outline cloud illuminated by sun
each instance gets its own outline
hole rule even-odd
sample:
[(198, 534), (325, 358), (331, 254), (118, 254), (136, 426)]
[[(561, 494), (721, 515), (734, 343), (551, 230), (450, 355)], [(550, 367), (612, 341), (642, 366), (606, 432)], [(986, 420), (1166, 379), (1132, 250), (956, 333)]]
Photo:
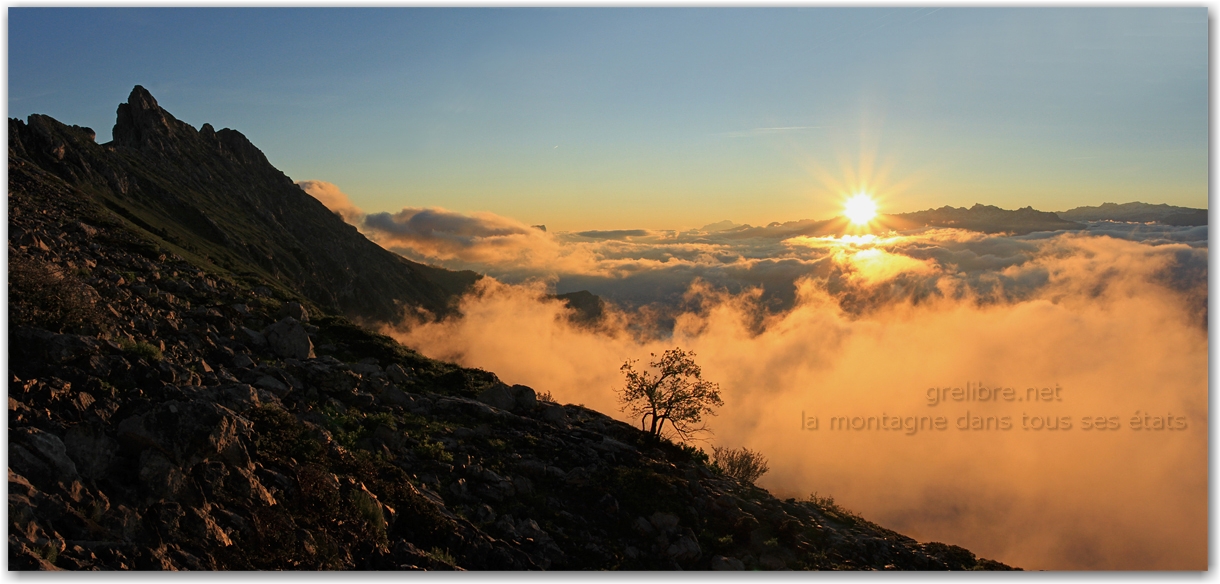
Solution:
[(848, 218), (853, 224), (860, 225), (866, 224), (877, 216), (877, 204), (867, 193), (861, 192), (844, 201), (844, 216)]

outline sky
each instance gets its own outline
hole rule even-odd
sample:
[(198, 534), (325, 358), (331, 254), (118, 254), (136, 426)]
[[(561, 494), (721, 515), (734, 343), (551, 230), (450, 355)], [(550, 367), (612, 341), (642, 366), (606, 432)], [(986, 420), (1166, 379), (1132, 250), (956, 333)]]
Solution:
[[(847, 508), (921, 541), (945, 541), (1027, 569), (1204, 569), (1207, 564), (1208, 227), (1097, 223), (1078, 230), (1013, 235), (937, 228), (841, 237), (802, 236), (791, 222), (838, 216), (845, 195), (867, 189), (886, 213), (982, 204), (1050, 210), (1134, 200), (1206, 208), (1208, 183), (1208, 9), (787, 8), (777, 9), (9, 9), (9, 14), (9, 117), (40, 113), (97, 130), (99, 142), (109, 141), (117, 104), (139, 83), (181, 121), (239, 129), (294, 181), (380, 245), (414, 260), (487, 273), (449, 319), (389, 324), (382, 330), (429, 356), (458, 362), (624, 419), (615, 397), (622, 363), (678, 346), (692, 351), (726, 398), (702, 446), (749, 447), (767, 455), (773, 468), (759, 483), (781, 497), (828, 493)], [(804, 432), (796, 414), (820, 416), (1008, 415), (1018, 426), (1006, 431), (907, 434)], [(1017, 387), (1063, 386), (1062, 404), (927, 404), (925, 390), (969, 383)], [(584, 289), (610, 301), (600, 322), (580, 322), (553, 294)], [(1143, 432), (1129, 420), (1142, 415), (1182, 417), (1186, 432)], [(1020, 425), (1027, 415), (1071, 419), (1072, 431), (1040, 433)], [(1121, 427), (1102, 435), (1083, 423), (1105, 415)]]
[(883, 213), (979, 203), (1050, 210), (1133, 200), (1207, 207), (1208, 107), (1207, 8), (1174, 9), (961, 8), (591, 9), (78, 9), (10, 8), (8, 12), (9, 118), (38, 113), (97, 130), (99, 142), (109, 140), (117, 106), (137, 83), (146, 87), (168, 111), (189, 124), (239, 129), (292, 179), (332, 182), (368, 213), (437, 207), (461, 213), (487, 212), (555, 230), (691, 228), (722, 220), (756, 225), (837, 215), (844, 195), (865, 188), (880, 200)]

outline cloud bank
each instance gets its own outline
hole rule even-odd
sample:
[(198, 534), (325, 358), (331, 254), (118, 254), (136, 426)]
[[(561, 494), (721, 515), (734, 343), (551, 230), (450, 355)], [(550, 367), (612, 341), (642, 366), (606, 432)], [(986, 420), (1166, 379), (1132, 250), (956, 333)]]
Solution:
[(317, 199), (333, 212), (341, 216), (346, 222), (358, 225), (364, 215), (363, 211), (352, 203), (347, 195), (340, 190), (338, 186), (328, 182), (315, 180), (296, 181), (299, 187), (307, 193)]
[[(389, 331), (423, 353), (496, 372), (504, 380), (551, 392), (562, 402), (581, 403), (621, 418), (614, 390), (622, 385), (618, 365), (675, 346), (695, 351), (707, 377), (721, 383), (726, 404), (712, 420), (708, 445), (745, 446), (765, 452), (773, 468), (759, 483), (780, 496), (830, 495), (868, 518), (922, 541), (946, 541), (1027, 569), (1205, 569), (1207, 564), (1207, 229), (1095, 223), (1083, 232), (992, 236), (947, 229), (928, 229), (881, 238), (826, 238), (806, 224), (640, 233), (550, 234), (492, 216), (461, 216), (406, 210), (371, 229), (374, 237), (416, 257), (469, 266), (499, 262), (498, 279), (485, 279), (462, 303), (463, 317)], [(988, 387), (1060, 388), (1059, 401), (929, 403), (929, 387), (967, 387), (967, 382)], [(573, 324), (564, 305), (547, 297), (564, 283), (620, 301), (597, 330)], [(832, 430), (832, 417), (945, 417), (949, 428), (916, 432)], [(1009, 430), (958, 430), (958, 420), (1008, 417)], [(1132, 418), (1182, 420), (1183, 430), (1134, 430)], [(1094, 430), (1098, 417), (1121, 428)], [(818, 430), (803, 429), (809, 417), (818, 418)]]
[[(696, 229), (662, 231), (633, 229), (550, 233), (510, 218), (484, 213), (466, 215), (442, 209), (408, 208), (394, 214), (380, 213), (367, 216), (359, 226), (376, 242), (409, 258), (454, 269), (472, 269), (513, 284), (541, 278), (552, 281), (560, 294), (585, 289), (621, 305), (634, 308), (651, 305), (677, 306), (692, 283), (698, 280), (731, 294), (761, 288), (763, 308), (774, 313), (789, 309), (796, 303), (796, 281), (805, 278), (827, 279), (829, 287), (848, 286), (852, 278), (887, 278), (886, 269), (903, 274), (903, 293), (914, 296), (938, 293), (935, 287), (948, 285), (944, 278), (957, 278), (953, 285), (987, 296), (1012, 298), (1033, 290), (1040, 275), (1018, 269), (1043, 250), (1036, 242), (1058, 235), (1044, 232), (1018, 236), (993, 236), (951, 229), (926, 228), (903, 233), (900, 237), (835, 238), (833, 221), (800, 221), (757, 227), (723, 222)], [(1207, 227), (1179, 227), (1094, 221), (1076, 235), (1112, 237), (1154, 245), (1181, 243), (1193, 249), (1207, 248)], [(850, 254), (856, 268), (849, 279), (841, 267), (844, 254)], [(939, 268), (921, 272), (912, 262)]]

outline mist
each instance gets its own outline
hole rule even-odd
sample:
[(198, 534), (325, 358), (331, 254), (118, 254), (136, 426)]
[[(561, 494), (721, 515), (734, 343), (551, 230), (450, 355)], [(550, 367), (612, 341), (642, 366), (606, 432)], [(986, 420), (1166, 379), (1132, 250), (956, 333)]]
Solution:
[[(385, 331), (427, 355), (493, 371), (507, 383), (520, 383), (625, 420), (616, 398), (621, 363), (677, 346), (694, 351), (707, 379), (719, 382), (725, 402), (699, 446), (746, 446), (766, 454), (772, 468), (758, 483), (780, 497), (828, 496), (868, 519), (921, 541), (944, 541), (1025, 569), (1207, 569), (1207, 427), (1206, 232), (1109, 227), (1108, 232), (984, 236), (949, 229), (857, 242), (791, 237), (763, 246), (787, 249), (783, 262), (725, 243), (710, 257), (707, 247), (685, 259), (685, 271), (660, 261), (649, 266), (640, 242), (631, 274), (600, 274), (609, 283), (651, 278), (670, 287), (650, 303), (611, 305), (597, 328), (576, 324), (563, 302), (549, 298), (561, 277), (595, 277), (593, 268), (508, 282), (486, 277), (461, 303), (461, 316), (439, 322), (406, 322)], [(1027, 388), (1058, 388), (1058, 400), (928, 403), (929, 388), (968, 388), (968, 384), (1026, 395)], [(945, 417), (946, 430), (835, 430), (831, 418)], [(771, 288), (788, 287), (789, 300), (777, 309), (763, 283), (728, 285), (734, 268), (748, 272), (761, 266), (783, 272)], [(964, 417), (1007, 418), (1010, 429), (958, 430)], [(1135, 415), (1162, 418), (1185, 429), (1135, 430), (1130, 422)], [(557, 246), (562, 257), (587, 259), (596, 240), (580, 252)], [(673, 326), (651, 327), (661, 311)], [(656, 235), (649, 245), (675, 247)]]

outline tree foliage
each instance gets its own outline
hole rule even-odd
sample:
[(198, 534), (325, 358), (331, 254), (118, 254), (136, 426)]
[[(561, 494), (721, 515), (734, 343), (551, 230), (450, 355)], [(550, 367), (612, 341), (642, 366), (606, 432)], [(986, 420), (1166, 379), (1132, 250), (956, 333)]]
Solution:
[(626, 385), (619, 397), (624, 411), (640, 418), (642, 429), (659, 438), (667, 430), (666, 425), (682, 439), (686, 439), (693, 433), (706, 430), (702, 422), (704, 415), (715, 415), (714, 408), (723, 405), (718, 384), (703, 379), (701, 368), (694, 360), (695, 354), (676, 348), (666, 351), (659, 357), (651, 353), (650, 369), (635, 370), (636, 360), (627, 360), (620, 369), (626, 375)]

